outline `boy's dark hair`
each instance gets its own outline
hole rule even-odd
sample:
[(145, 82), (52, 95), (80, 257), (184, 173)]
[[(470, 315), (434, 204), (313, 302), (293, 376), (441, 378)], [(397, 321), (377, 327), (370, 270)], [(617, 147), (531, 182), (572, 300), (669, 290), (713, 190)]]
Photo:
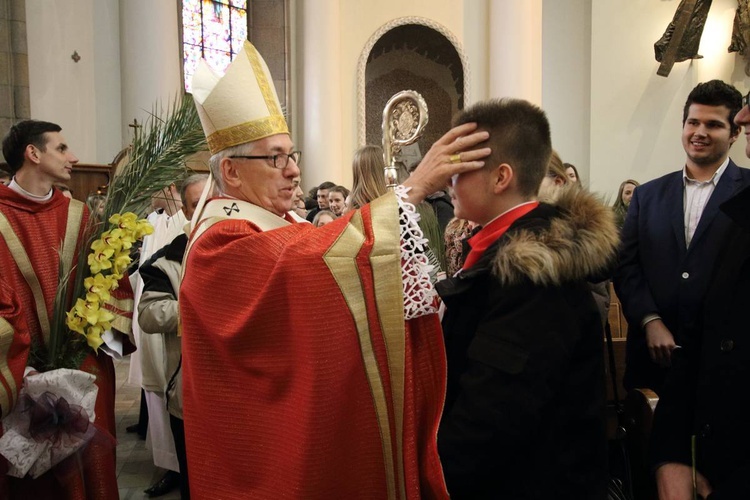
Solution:
[(731, 126), (730, 130), (732, 136), (736, 135), (741, 128), (734, 123), (735, 115), (743, 108), (742, 95), (735, 87), (717, 79), (698, 84), (689, 94), (683, 110), (683, 127), (688, 116), (689, 109), (692, 104), (697, 104), (713, 106), (719, 106), (723, 105), (729, 109), (729, 114), (728, 118)]
[(511, 165), (516, 178), (519, 191), (523, 196), (536, 196), (542, 181), (547, 171), (547, 167), (552, 151), (550, 129), (549, 123), (543, 110), (528, 101), (510, 98), (503, 98), (480, 102), (459, 112), (453, 119), (453, 126), (476, 121), (479, 130), (489, 131), (489, 140), (475, 147), (490, 147), (492, 151), (491, 155), (484, 159), (485, 167), (498, 165), (504, 163)]
[(35, 146), (42, 152), (46, 151), (46, 141), (45, 134), (49, 132), (60, 132), (61, 128), (59, 125), (49, 122), (33, 120), (26, 120), (13, 125), (3, 140), (2, 145), (2, 149), (3, 155), (13, 175), (23, 166), (25, 148), (30, 144)]
[(346, 187), (342, 186), (335, 186), (329, 189), (329, 194), (333, 192), (337, 192), (341, 194), (342, 195), (344, 199), (348, 196), (349, 196), (350, 192)]
[(319, 185), (316, 189), (316, 194), (318, 189), (319, 190), (329, 190), (334, 187), (336, 187), (336, 184), (332, 182), (328, 181), (326, 181)]

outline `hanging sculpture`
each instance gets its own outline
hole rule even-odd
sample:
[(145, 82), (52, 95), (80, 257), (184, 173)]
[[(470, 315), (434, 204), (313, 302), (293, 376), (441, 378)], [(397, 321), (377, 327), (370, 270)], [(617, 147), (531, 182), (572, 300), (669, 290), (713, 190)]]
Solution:
[(750, 44), (750, 0), (738, 0), (738, 7), (734, 19), (731, 43), (728, 49), (729, 52), (736, 52), (743, 56), (745, 60), (745, 74), (750, 76), (750, 51), (747, 49)]
[[(674, 63), (703, 57), (698, 52), (701, 38), (712, 0), (682, 0), (678, 6), (674, 16), (661, 38), (654, 44), (655, 58), (660, 64), (657, 74), (665, 77), (669, 75)], [(750, 0), (738, 0), (738, 6), (735, 14), (731, 44), (728, 48), (728, 52), (736, 52), (744, 56), (746, 60), (745, 72), (750, 76), (750, 54), (747, 48), (750, 44), (750, 13), (749, 8)]]
[(678, 6), (675, 15), (662, 36), (654, 45), (656, 61), (662, 63), (656, 73), (661, 76), (668, 76), (674, 63), (702, 57), (698, 53), (701, 37), (712, 1), (713, 0), (682, 0)]

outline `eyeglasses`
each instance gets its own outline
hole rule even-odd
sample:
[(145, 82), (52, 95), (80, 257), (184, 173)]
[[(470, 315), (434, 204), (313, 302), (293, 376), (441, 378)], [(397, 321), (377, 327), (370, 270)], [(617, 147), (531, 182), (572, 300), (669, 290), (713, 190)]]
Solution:
[(228, 158), (239, 159), (261, 159), (271, 161), (272, 167), (279, 169), (283, 169), (287, 167), (289, 159), (291, 159), (298, 165), (300, 164), (302, 152), (300, 151), (294, 151), (288, 154), (282, 153), (274, 155), (267, 155), (249, 156), (245, 155), (231, 156)]
[(743, 106), (750, 106), (750, 92), (744, 96), (743, 99)]

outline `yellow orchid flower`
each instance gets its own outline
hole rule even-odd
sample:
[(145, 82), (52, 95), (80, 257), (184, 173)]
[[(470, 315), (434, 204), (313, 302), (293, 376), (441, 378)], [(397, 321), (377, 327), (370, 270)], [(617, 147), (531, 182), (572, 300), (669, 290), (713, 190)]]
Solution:
[(88, 255), (88, 264), (93, 274), (99, 273), (105, 269), (110, 269), (112, 266), (110, 259), (113, 255), (115, 251), (113, 248), (103, 248)]
[(101, 307), (98, 302), (86, 302), (79, 298), (75, 308), (75, 312), (77, 315), (85, 318), (89, 325), (96, 325), (101, 323), (110, 322), (114, 319), (114, 315), (107, 310)]
[(121, 229), (125, 229), (129, 231), (136, 231), (137, 219), (137, 215), (131, 212), (127, 212), (123, 214), (114, 214), (111, 218), (110, 216), (109, 222), (117, 226)]
[(66, 313), (67, 318), (66, 323), (68, 327), (73, 331), (83, 335), (85, 334), (84, 327), (87, 323), (85, 319), (73, 313), (73, 310)]
[(87, 343), (96, 353), (99, 347), (104, 343), (101, 336), (105, 328), (98, 326), (89, 326), (86, 335)]
[(136, 239), (133, 232), (124, 232), (120, 240), (121, 245), (123, 250), (129, 250), (132, 246), (135, 243)]
[(110, 292), (113, 288), (113, 281), (110, 277), (106, 277), (100, 273), (97, 274), (84, 280), (84, 286), (87, 292), (86, 296), (86, 300), (92, 302), (105, 302), (110, 299)]
[(71, 311), (75, 316), (85, 319), (86, 315), (86, 301), (81, 298), (77, 298), (76, 302)]
[(102, 233), (99, 239), (93, 242), (91, 246), (92, 253), (88, 254), (88, 264), (92, 275), (84, 279), (84, 289), (86, 300), (78, 298), (74, 306), (66, 314), (66, 323), (69, 329), (86, 337), (88, 345), (96, 352), (102, 344), (101, 334), (110, 328), (115, 316), (102, 306), (111, 298), (111, 291), (117, 288), (127, 268), (132, 261), (129, 251), (137, 241), (154, 232), (153, 226), (145, 219), (138, 219), (137, 215), (131, 212), (115, 214), (108, 220), (112, 225), (111, 229)]
[(107, 232), (102, 234), (101, 238), (94, 241), (91, 245), (91, 250), (95, 252), (99, 252), (107, 248), (114, 248), (107, 243), (105, 239)]
[(121, 276), (124, 271), (125, 271), (132, 261), (128, 252), (119, 252), (114, 255), (113, 273)]
[(137, 223), (135, 234), (136, 239), (140, 239), (147, 235), (153, 234), (154, 230), (153, 226), (145, 219), (140, 219)]
[(106, 329), (109, 329), (111, 326), (111, 322), (115, 320), (115, 315), (105, 308), (100, 308), (98, 312), (98, 319), (97, 324), (101, 326)]
[[(125, 235), (125, 231), (118, 228), (116, 228), (109, 231), (103, 232), (100, 240), (103, 244), (103, 248), (112, 248), (118, 251), (122, 249), (124, 244), (123, 239)], [(93, 246), (92, 244), (92, 249), (97, 250)]]

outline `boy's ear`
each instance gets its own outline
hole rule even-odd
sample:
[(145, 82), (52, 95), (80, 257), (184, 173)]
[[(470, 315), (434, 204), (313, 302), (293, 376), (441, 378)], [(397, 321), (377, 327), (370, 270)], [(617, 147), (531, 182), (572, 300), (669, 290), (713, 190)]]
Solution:
[(493, 194), (501, 194), (509, 188), (515, 176), (513, 169), (508, 163), (502, 163), (495, 171), (493, 178)]

